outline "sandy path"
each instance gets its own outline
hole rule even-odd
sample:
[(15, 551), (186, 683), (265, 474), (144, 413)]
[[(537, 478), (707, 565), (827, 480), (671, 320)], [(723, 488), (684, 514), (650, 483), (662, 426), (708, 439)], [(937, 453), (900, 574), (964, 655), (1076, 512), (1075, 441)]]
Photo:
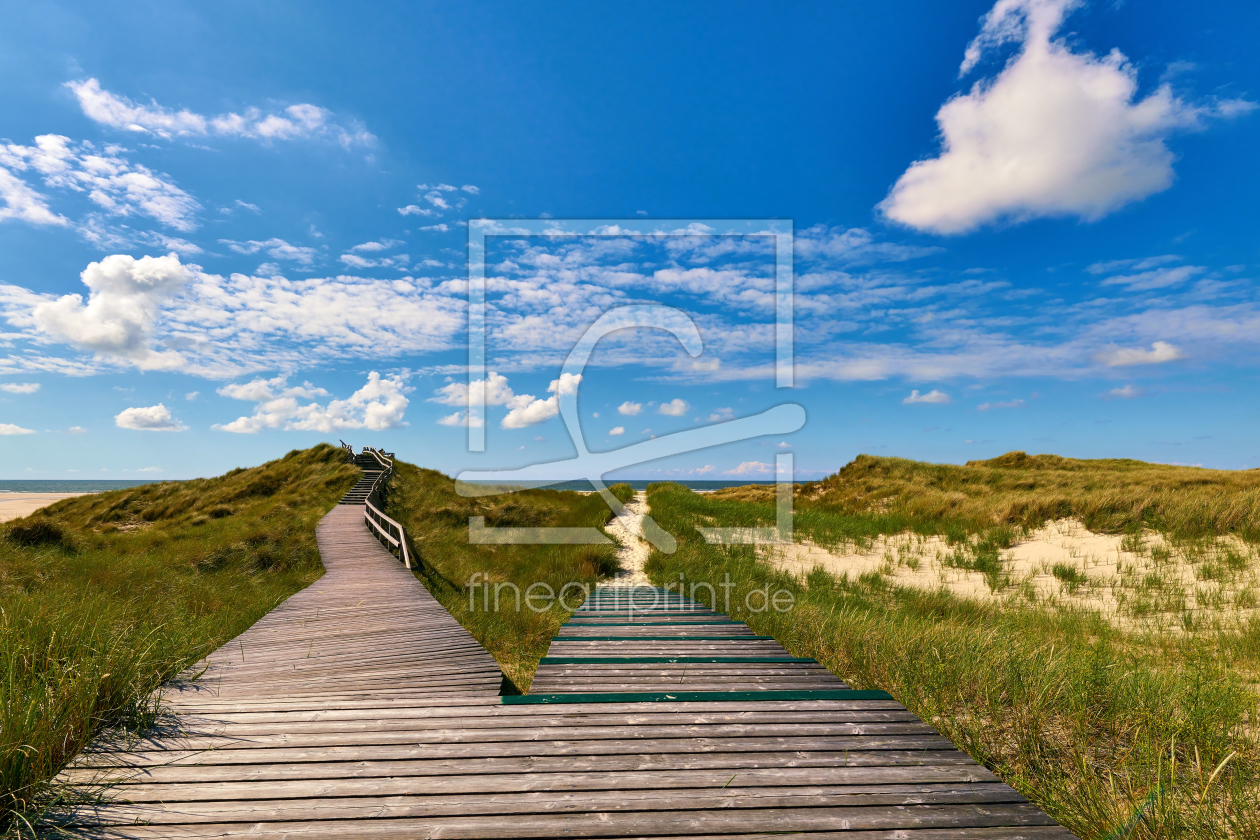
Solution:
[(625, 505), (626, 513), (616, 517), (608, 524), (607, 531), (621, 542), (617, 556), (621, 568), (610, 585), (630, 586), (641, 585), (650, 585), (650, 581), (644, 571), (644, 565), (650, 554), (650, 547), (643, 537), (642, 525), (644, 517), (648, 511), (646, 492), (640, 491)]
[(5, 493), (0, 495), (0, 523), (27, 516), (44, 507), (60, 500), (86, 494), (76, 493)]

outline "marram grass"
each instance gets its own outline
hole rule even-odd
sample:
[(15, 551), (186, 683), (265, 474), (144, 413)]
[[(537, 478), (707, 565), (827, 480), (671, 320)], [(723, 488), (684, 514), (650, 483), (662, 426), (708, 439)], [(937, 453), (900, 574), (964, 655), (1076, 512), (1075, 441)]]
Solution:
[[(671, 483), (649, 487), (650, 514), (680, 542), (675, 555), (653, 553), (647, 568), (654, 581), (721, 581), (727, 573), (737, 585), (730, 598), (731, 613), (759, 633), (774, 636), (795, 656), (813, 656), (854, 687), (885, 690), (1085, 840), (1201, 840), (1260, 837), (1260, 742), (1257, 732), (1260, 625), (1172, 634), (1126, 632), (1093, 613), (1036, 606), (1014, 599), (983, 602), (891, 585), (879, 578), (851, 580), (817, 569), (801, 577), (777, 570), (745, 546), (718, 547), (704, 542), (695, 527), (774, 521), (765, 489), (742, 488), (705, 497)], [(1130, 462), (1078, 462), (1017, 454), (994, 462), (953, 467), (863, 456), (831, 478), (798, 491), (797, 533), (835, 544), (909, 531), (950, 536), (973, 547), (965, 562), (982, 562), (974, 547), (988, 540), (995, 555), (1005, 537), (993, 530), (1036, 527), (1049, 518), (1078, 516), (1093, 528), (1121, 532), (1152, 527), (1181, 540), (1204, 540), (1227, 534), (1255, 541), (1254, 504), (1260, 476), (1187, 470)], [(750, 592), (766, 587), (791, 591), (797, 605), (789, 612), (754, 612), (744, 605)]]
[(233, 471), (219, 478), (163, 483), (64, 500), (28, 518), (0, 526), (0, 833), (23, 834), (57, 791), (48, 782), (94, 735), (107, 728), (142, 729), (156, 714), (155, 688), (246, 628), (288, 596), (321, 575), (314, 526), (361, 474), (338, 448), (321, 445), (251, 469)]

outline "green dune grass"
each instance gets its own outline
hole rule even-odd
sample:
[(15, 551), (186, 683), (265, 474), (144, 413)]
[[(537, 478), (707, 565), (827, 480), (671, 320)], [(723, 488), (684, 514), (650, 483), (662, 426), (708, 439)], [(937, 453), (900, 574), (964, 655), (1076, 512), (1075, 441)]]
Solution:
[(141, 728), (155, 715), (154, 688), (251, 625), (275, 605), (322, 575), (314, 534), (315, 525), (361, 474), (339, 449), (324, 444), (251, 469), (235, 470), (219, 478), (163, 483), (64, 500), (27, 518), (0, 526), (0, 832), (23, 834), (37, 811), (56, 793), (47, 783), (96, 733), (108, 727)]
[[(896, 587), (877, 575), (853, 579), (819, 570), (791, 575), (747, 547), (706, 544), (695, 527), (773, 523), (772, 489), (748, 487), (701, 496), (675, 484), (655, 484), (647, 491), (652, 516), (680, 542), (675, 555), (653, 552), (646, 569), (656, 583), (733, 580), (729, 606), (733, 616), (781, 642), (793, 655), (814, 657), (855, 687), (885, 690), (1086, 840), (1238, 838), (1260, 837), (1259, 622), (1209, 623), (1193, 633), (1124, 631), (1097, 614), (1013, 599), (973, 601), (938, 591)], [(1078, 516), (1094, 529), (1122, 533), (1155, 528), (1184, 546), (1228, 535), (1255, 542), (1258, 474), (1217, 472), (1122, 461), (1089, 462), (1018, 453), (961, 467), (862, 456), (834, 476), (797, 490), (797, 535), (826, 544), (858, 543), (905, 531), (946, 536), (999, 558), (1001, 543), (1052, 518)], [(759, 611), (765, 590), (790, 592), (795, 605), (789, 612)], [(699, 587), (696, 597), (711, 603), (710, 589)]]

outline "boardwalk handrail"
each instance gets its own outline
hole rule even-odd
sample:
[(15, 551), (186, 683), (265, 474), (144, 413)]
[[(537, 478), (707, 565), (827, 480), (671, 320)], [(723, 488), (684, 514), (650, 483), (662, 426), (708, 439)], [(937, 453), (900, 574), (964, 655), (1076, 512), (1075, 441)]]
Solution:
[(365, 502), (365, 519), (371, 531), (389, 545), (398, 549), (400, 559), (409, 570), (412, 566), (403, 526), (399, 523), (386, 515), (373, 504), (371, 494)]
[(392, 471), (393, 465), (392, 457), (394, 453), (389, 453), (370, 447), (363, 447), (363, 454), (370, 455), (383, 467), (388, 471)]
[[(365, 501), (364, 518), (369, 530), (392, 551), (396, 549), (400, 559), (408, 569), (413, 568), (403, 525), (383, 513), (384, 499), (384, 491), (393, 472), (393, 453), (388, 453), (373, 447), (364, 446), (362, 450), (362, 455), (370, 455), (383, 469), (374, 481)], [(348, 447), (352, 453), (352, 447)]]

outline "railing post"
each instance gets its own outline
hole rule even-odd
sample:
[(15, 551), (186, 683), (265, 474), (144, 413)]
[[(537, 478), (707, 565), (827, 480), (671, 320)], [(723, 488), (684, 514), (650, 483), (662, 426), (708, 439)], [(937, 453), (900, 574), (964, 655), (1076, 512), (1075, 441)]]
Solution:
[[(374, 505), (373, 499), (383, 507), (385, 488), (393, 472), (392, 453), (386, 453), (373, 447), (363, 447), (363, 454), (372, 456), (383, 469), (371, 486), (365, 501), (365, 520), (371, 532), (393, 553), (392, 545), (396, 543), (398, 547), (398, 557), (410, 571), (412, 564), (404, 527), (386, 515)], [(353, 448), (342, 443), (353, 455)]]

